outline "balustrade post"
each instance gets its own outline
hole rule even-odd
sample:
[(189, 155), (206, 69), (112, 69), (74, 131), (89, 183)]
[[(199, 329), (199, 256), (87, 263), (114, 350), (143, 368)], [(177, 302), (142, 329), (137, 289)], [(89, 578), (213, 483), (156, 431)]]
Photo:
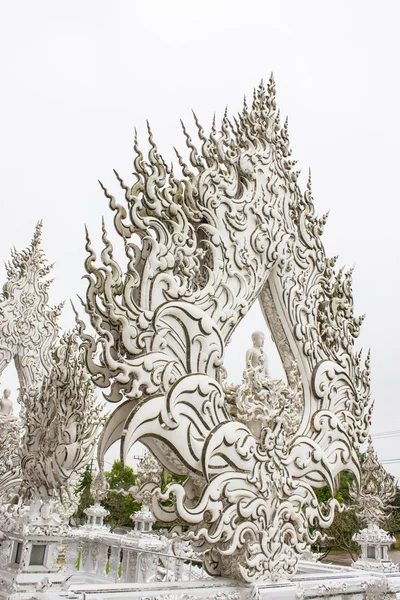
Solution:
[(119, 577), (120, 555), (121, 550), (119, 546), (111, 546), (111, 551), (109, 565), (109, 569), (108, 576), (116, 582), (118, 581)]
[(177, 557), (175, 560), (174, 571), (174, 575), (175, 581), (180, 581), (182, 580), (183, 570), (183, 566), (184, 562), (183, 559)]
[(108, 554), (109, 546), (108, 542), (102, 541), (98, 541), (96, 545), (97, 549), (97, 558), (95, 568), (96, 566), (96, 573), (102, 576), (106, 576), (106, 571), (108, 558)]

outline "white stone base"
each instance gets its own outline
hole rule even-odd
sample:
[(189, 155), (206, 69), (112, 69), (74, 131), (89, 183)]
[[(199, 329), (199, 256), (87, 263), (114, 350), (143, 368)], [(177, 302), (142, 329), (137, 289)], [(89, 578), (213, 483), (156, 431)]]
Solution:
[(298, 574), (290, 581), (272, 583), (246, 584), (224, 579), (210, 579), (201, 581), (183, 582), (146, 583), (140, 584), (76, 582), (69, 587), (67, 582), (62, 586), (55, 582), (47, 591), (26, 591), (21, 589), (13, 593), (0, 595), (8, 600), (188, 600), (322, 600), (328, 598), (335, 600), (353, 600), (400, 599), (400, 573), (380, 573), (330, 565), (318, 564), (301, 561)]
[(372, 560), (366, 560), (361, 558), (352, 564), (353, 568), (358, 569), (387, 573), (392, 573), (399, 572), (399, 565), (395, 564), (389, 560), (376, 561)]

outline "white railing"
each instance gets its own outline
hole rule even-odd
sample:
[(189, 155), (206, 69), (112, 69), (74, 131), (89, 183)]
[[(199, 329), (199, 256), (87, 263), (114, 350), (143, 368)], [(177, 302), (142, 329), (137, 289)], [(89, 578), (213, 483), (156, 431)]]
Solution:
[(63, 569), (68, 572), (69, 579), (75, 575), (81, 579), (126, 583), (142, 583), (184, 581), (194, 581), (207, 578), (202, 561), (184, 556), (177, 556), (167, 551), (158, 551), (133, 545), (132, 540), (127, 541), (125, 536), (107, 533), (89, 538), (85, 536), (80, 537), (78, 533), (66, 541), (68, 545), (65, 555), (65, 565)]

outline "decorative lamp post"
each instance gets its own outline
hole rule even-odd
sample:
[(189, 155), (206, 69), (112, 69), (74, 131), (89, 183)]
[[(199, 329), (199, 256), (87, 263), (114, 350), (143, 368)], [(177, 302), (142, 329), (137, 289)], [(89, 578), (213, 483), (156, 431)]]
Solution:
[(91, 529), (109, 529), (104, 523), (104, 518), (109, 515), (109, 511), (100, 505), (98, 501), (93, 505), (92, 505), (83, 511), (87, 516), (87, 521), (84, 527)]
[(353, 564), (355, 568), (388, 572), (399, 571), (399, 565), (393, 563), (388, 556), (389, 547), (396, 541), (392, 535), (380, 527), (387, 517), (388, 510), (391, 508), (390, 504), (396, 496), (396, 490), (392, 478), (379, 461), (372, 445), (371, 437), (369, 438), (364, 460), (362, 464), (360, 489), (354, 482), (350, 490), (350, 496), (355, 503), (359, 515), (366, 527), (353, 535), (352, 539), (361, 546), (361, 557)]

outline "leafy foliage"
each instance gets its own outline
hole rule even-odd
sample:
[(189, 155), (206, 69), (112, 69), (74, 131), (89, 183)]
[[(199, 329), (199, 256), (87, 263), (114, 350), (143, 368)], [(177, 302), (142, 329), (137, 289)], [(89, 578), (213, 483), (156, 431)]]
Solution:
[[(321, 531), (325, 538), (322, 545), (325, 551), (323, 557), (327, 555), (334, 548), (349, 552), (353, 559), (357, 556), (358, 546), (351, 539), (353, 535), (360, 527), (360, 522), (353, 508), (349, 507), (342, 512), (337, 512), (333, 524), (327, 529)], [(353, 481), (354, 477), (352, 473), (346, 472), (342, 472), (340, 475), (338, 492), (335, 497), (340, 503), (348, 505), (350, 501), (349, 492), (349, 487)], [(325, 503), (332, 498), (329, 486), (316, 490), (316, 496), (320, 502)]]
[[(131, 515), (136, 511), (140, 510), (141, 506), (129, 495), (125, 496), (115, 491), (110, 491), (101, 503), (110, 513), (106, 520), (111, 527), (124, 526), (132, 526)], [(120, 460), (115, 460), (110, 471), (105, 473), (106, 479), (111, 490), (122, 490), (126, 491), (136, 483), (136, 476), (132, 468), (128, 466), (124, 467)], [(93, 476), (91, 468), (88, 466), (81, 479), (75, 491), (76, 494), (81, 493), (80, 503), (77, 510), (73, 516), (79, 522), (83, 522), (86, 517), (84, 510), (94, 503), (90, 490)]]
[[(103, 505), (110, 513), (106, 520), (111, 527), (126, 526), (132, 527), (131, 515), (142, 507), (129, 495), (125, 496), (117, 492), (110, 491), (102, 502)], [(122, 490), (126, 491), (131, 487), (136, 484), (136, 476), (131, 466), (123, 466), (121, 460), (115, 460), (112, 466), (111, 471), (105, 472), (105, 476), (111, 490)]]
[[(337, 512), (333, 523), (329, 529), (320, 531), (326, 536), (322, 546), (325, 551), (324, 556), (334, 549), (338, 549), (349, 553), (354, 561), (360, 550), (358, 545), (352, 541), (352, 537), (355, 532), (362, 528), (362, 523), (358, 516), (355, 508), (351, 506), (351, 499), (349, 493), (349, 489), (354, 479), (353, 473), (343, 472), (340, 475), (339, 490), (335, 497), (340, 502), (346, 505), (345, 509), (342, 513)], [(389, 531), (393, 533), (400, 531), (400, 488), (397, 488), (397, 495), (392, 512), (389, 514), (384, 527)], [(332, 497), (328, 486), (315, 491), (319, 502), (326, 502)], [(363, 458), (361, 454), (361, 463)]]
[[(395, 498), (392, 504), (392, 509), (387, 519), (385, 524), (385, 528), (394, 535), (400, 533), (400, 487), (396, 486), (397, 493)], [(400, 543), (396, 541), (396, 549), (400, 549)]]
[[(354, 477), (352, 473), (346, 472), (341, 472), (339, 482), (339, 488), (338, 492), (335, 497), (338, 501), (342, 503), (349, 504), (350, 500), (349, 493), (349, 487), (353, 481)], [(326, 503), (332, 497), (329, 486), (326, 486), (315, 491), (317, 498), (320, 502)]]
[(137, 477), (134, 472), (132, 467), (128, 466), (123, 466), (121, 460), (115, 460), (112, 466), (111, 471), (105, 472), (105, 476), (111, 490), (112, 489), (123, 489), (126, 491), (131, 487), (135, 485)]
[(324, 532), (326, 536), (324, 547), (326, 556), (332, 549), (339, 549), (349, 553), (352, 559), (356, 560), (360, 549), (357, 543), (353, 542), (352, 539), (353, 534), (361, 528), (361, 522), (356, 512), (353, 508), (349, 508), (340, 513), (337, 513), (331, 526)]
[(86, 518), (84, 511), (88, 507), (93, 504), (93, 498), (90, 489), (93, 477), (92, 472), (91, 466), (88, 464), (85, 470), (78, 485), (75, 490), (76, 495), (80, 494), (80, 499), (78, 507), (73, 516), (73, 517), (78, 523), (82, 523)]

